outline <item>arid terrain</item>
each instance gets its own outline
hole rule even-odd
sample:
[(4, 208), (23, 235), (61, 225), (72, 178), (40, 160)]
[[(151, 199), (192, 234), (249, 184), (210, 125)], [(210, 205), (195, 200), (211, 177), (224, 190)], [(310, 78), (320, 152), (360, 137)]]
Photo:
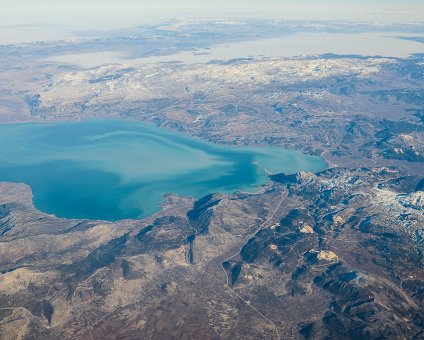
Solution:
[[(24, 184), (0, 183), (0, 339), (271, 339), (424, 338), (424, 57), (418, 54), (407, 58), (349, 55), (315, 55), (286, 58), (250, 58), (204, 63), (138, 63), (129, 61), (86, 67), (48, 61), (52, 50), (67, 53), (80, 49), (86, 52), (102, 44), (101, 40), (74, 42), (41, 43), (1, 46), (0, 55), (4, 61), (0, 69), (0, 121), (12, 123), (109, 118), (149, 122), (218, 144), (283, 146), (324, 157), (329, 168), (319, 173), (271, 174), (269, 183), (255, 193), (239, 192), (229, 195), (214, 193), (198, 200), (169, 194), (161, 212), (142, 220), (125, 220), (117, 222), (60, 219), (37, 210), (33, 206), (31, 188)], [(239, 30), (220, 22), (207, 31), (204, 23), (198, 23), (192, 45), (208, 37), (209, 44), (247, 39), (256, 30), (254, 25)], [(171, 53), (190, 28), (157, 29), (156, 34), (141, 32), (152, 55)], [(113, 43), (136, 53), (138, 39), (114, 39)], [(265, 29), (256, 33), (258, 38), (267, 34)]]

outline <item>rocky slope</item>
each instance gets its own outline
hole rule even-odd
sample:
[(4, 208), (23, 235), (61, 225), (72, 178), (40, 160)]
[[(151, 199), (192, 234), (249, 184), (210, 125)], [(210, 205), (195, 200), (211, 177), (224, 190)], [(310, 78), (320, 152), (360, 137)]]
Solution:
[[(36, 211), (30, 204), (2, 202), (0, 223), (2, 232), (0, 247), (2, 258), (0, 270), (1, 337), (7, 339), (22, 338), (132, 338), (140, 336), (154, 338), (229, 338), (234, 337), (327, 338), (361, 337), (374, 338), (418, 338), (423, 335), (424, 320), (422, 312), (424, 277), (422, 254), (423, 250), (423, 191), (416, 191), (416, 178), (401, 177), (395, 170), (386, 168), (363, 169), (355, 170), (331, 169), (315, 175), (307, 173), (290, 176), (278, 175), (260, 194), (212, 195), (195, 202), (170, 196), (162, 212), (143, 221), (125, 221), (117, 223), (60, 220)], [(1, 190), (1, 197), (10, 197), (11, 187)]]
[[(181, 47), (189, 49), (196, 45), (247, 37), (243, 30), (250, 29), (250, 35), (263, 25), (233, 28), (228, 24), (199, 23), (193, 26), (167, 24), (159, 28), (131, 31), (134, 37), (0, 47), (3, 63), (0, 67), (0, 122), (11, 122), (91, 119), (97, 117), (148, 121), (220, 144), (279, 145), (321, 155), (329, 162), (329, 169), (317, 174), (274, 174), (258, 193), (212, 194), (198, 200), (169, 195), (161, 212), (141, 221), (127, 220), (116, 222), (58, 219), (33, 208), (30, 188), (22, 184), (0, 183), (0, 339), (235, 339), (269, 339), (424, 338), (424, 271), (423, 264), (424, 230), (424, 202), (423, 57), (418, 55), (406, 59), (333, 55), (309, 56), (287, 59), (248, 59), (196, 64), (107, 65), (90, 68), (60, 65), (47, 61), (46, 56), (80, 50), (87, 52), (96, 51), (107, 42), (136, 55), (143, 40), (146, 55), (171, 53)], [(334, 23), (321, 29), (359, 30), (360, 24), (347, 27)], [(186, 35), (194, 26), (197, 31), (190, 44)]]

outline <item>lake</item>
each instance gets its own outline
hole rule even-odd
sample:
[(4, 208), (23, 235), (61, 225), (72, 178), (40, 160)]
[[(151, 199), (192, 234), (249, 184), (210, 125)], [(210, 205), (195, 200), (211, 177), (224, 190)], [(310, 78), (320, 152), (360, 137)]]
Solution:
[(65, 218), (82, 218), (114, 221), (127, 218), (138, 219), (150, 215), (159, 210), (165, 194), (171, 193), (198, 198), (210, 193), (218, 192), (231, 193), (241, 190), (255, 191), (257, 186), (268, 182), (267, 173), (310, 171), (317, 172), (327, 167), (325, 161), (317, 156), (306, 155), (296, 151), (272, 147), (238, 147), (220, 146), (145, 123), (114, 120), (94, 120), (81, 122), (33, 123), (0, 125), (0, 181), (28, 183), (32, 188), (35, 207), (44, 212)]
[(422, 34), (408, 34), (396, 32), (364, 33), (321, 33), (311, 32), (290, 34), (278, 37), (245, 41), (214, 45), (209, 48), (199, 48), (192, 51), (182, 51), (174, 54), (159, 56), (152, 56), (144, 58), (129, 58), (124, 51), (101, 51), (90, 53), (75, 53), (52, 56), (45, 61), (68, 65), (77, 65), (83, 68), (89, 68), (109, 64), (128, 64), (137, 65), (175, 62), (182, 62), (187, 64), (206, 63), (216, 60), (227, 60), (250, 57), (255, 58), (267, 57), (276, 58), (286, 58), (304, 55), (320, 55), (330, 53), (344, 55), (380, 56), (406, 58), (416, 53), (424, 53), (424, 44), (416, 41), (401, 39), (409, 36), (422, 37)]

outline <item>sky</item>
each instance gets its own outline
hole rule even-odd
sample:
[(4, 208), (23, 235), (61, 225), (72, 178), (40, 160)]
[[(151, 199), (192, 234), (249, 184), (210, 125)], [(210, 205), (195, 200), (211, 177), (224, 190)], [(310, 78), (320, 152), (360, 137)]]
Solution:
[[(108, 29), (121, 28), (168, 20), (174, 18), (220, 18), (224, 19), (257, 18), (295, 20), (323, 20), (390, 23), (397, 22), (424, 22), (424, 0), (0, 0), (0, 42), (14, 35), (19, 41), (19, 34), (23, 37), (44, 33), (63, 35), (67, 32), (94, 29)], [(42, 28), (43, 25), (53, 27), (49, 32)], [(40, 27), (29, 29), (29, 25), (36, 25)]]

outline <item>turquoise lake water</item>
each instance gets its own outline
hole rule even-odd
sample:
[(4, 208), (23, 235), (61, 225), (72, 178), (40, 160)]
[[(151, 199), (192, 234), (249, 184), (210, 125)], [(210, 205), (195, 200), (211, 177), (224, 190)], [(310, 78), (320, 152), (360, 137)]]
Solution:
[(292, 173), (303, 171), (319, 171), (327, 167), (322, 158), (303, 154), (297, 151), (271, 147), (256, 148), (219, 146), (144, 123), (109, 120), (94, 120), (85, 122), (37, 123), (0, 125), (0, 181), (28, 183), (32, 188), (35, 207), (44, 212), (66, 218), (82, 218), (114, 221), (127, 218), (143, 218), (159, 210), (165, 193), (171, 193), (198, 198), (210, 193), (219, 192), (230, 193), (240, 190), (255, 190), (256, 186), (266, 183), (268, 179), (266, 171)]

